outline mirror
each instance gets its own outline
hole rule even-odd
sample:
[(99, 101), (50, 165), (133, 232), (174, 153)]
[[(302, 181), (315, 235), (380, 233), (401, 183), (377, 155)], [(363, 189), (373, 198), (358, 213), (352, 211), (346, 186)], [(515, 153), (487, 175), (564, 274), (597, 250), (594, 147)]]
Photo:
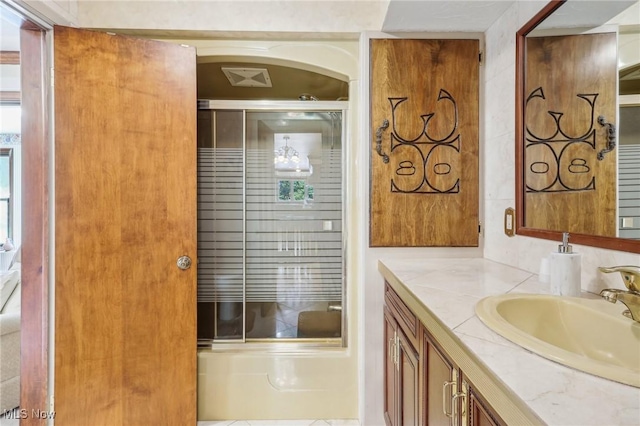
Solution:
[(640, 253), (640, 5), (638, 0), (620, 1), (592, 1), (563, 0), (552, 1), (518, 31), (516, 43), (516, 234), (560, 241), (562, 232), (569, 232), (574, 243), (631, 252)]

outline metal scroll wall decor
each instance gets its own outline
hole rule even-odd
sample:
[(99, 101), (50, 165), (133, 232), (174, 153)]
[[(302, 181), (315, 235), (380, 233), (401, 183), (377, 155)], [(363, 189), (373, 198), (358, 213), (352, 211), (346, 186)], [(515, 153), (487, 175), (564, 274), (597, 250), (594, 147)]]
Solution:
[[(392, 166), (396, 168), (390, 183), (390, 191), (398, 193), (440, 194), (459, 193), (460, 187), (459, 167), (455, 166), (453, 158), (459, 157), (461, 138), (458, 128), (458, 107), (453, 95), (441, 88), (436, 102), (449, 102), (453, 108), (453, 118), (446, 126), (451, 130), (443, 137), (436, 137), (430, 130), (430, 125), (436, 115), (435, 111), (420, 115), (422, 126), (414, 137), (400, 133), (397, 124), (397, 114), (399, 108), (409, 97), (388, 98), (391, 108), (391, 131), (389, 137), (390, 154), (394, 159)], [(383, 133), (389, 126), (389, 121), (385, 119), (376, 132), (376, 151), (386, 165), (390, 157), (383, 150)]]
[[(607, 137), (607, 147), (598, 152), (596, 146), (595, 109), (598, 93), (594, 94), (577, 94), (576, 97), (587, 103), (589, 116), (584, 117), (583, 123), (589, 123), (585, 132), (580, 135), (570, 135), (563, 129), (562, 120), (564, 113), (549, 110), (545, 111), (552, 119), (553, 127), (546, 125), (538, 132), (533, 132), (528, 121), (525, 130), (525, 141), (527, 170), (526, 191), (530, 193), (548, 192), (565, 192), (592, 191), (596, 190), (596, 178), (593, 165), (595, 158), (599, 161), (603, 160), (605, 154), (613, 150), (616, 146), (614, 125), (606, 122), (604, 116), (599, 116), (597, 121), (601, 126), (606, 127)], [(546, 100), (544, 92), (542, 87), (538, 87), (531, 92), (526, 101), (526, 109), (533, 108), (536, 102), (542, 102)], [(550, 136), (541, 136), (542, 131)]]

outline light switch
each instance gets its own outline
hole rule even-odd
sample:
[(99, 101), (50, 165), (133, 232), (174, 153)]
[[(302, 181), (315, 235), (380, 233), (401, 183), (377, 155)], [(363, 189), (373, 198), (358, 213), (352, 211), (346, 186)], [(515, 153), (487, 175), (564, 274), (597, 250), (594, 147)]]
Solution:
[(332, 229), (332, 221), (323, 221), (323, 230), (326, 231), (331, 231)]
[(634, 218), (632, 217), (623, 217), (622, 220), (622, 228), (633, 228), (634, 226)]
[(507, 236), (512, 237), (515, 235), (515, 210), (510, 207), (505, 209), (504, 218), (504, 232)]

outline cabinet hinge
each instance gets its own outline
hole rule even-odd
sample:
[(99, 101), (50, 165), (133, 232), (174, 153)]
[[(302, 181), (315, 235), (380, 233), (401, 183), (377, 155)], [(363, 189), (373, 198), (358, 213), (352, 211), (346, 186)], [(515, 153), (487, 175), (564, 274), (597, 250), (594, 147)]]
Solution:
[(54, 395), (51, 395), (49, 399), (49, 405), (48, 410), (50, 414), (50, 418), (54, 418), (55, 414), (55, 408), (54, 399)]

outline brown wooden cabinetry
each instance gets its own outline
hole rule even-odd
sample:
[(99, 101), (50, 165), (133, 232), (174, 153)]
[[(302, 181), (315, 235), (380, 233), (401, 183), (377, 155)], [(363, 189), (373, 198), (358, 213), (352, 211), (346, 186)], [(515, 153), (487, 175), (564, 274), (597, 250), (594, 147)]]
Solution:
[(422, 336), (420, 358), (421, 364), (421, 372), (420, 377), (422, 382), (422, 386), (425, 391), (424, 395), (421, 424), (426, 425), (451, 425), (454, 415), (452, 403), (452, 397), (457, 391), (457, 371), (453, 364), (435, 344), (433, 339), (425, 329), (422, 329)]
[(385, 394), (384, 415), (387, 426), (497, 426), (504, 424), (488, 403), (476, 390), (453, 360), (442, 348), (427, 328), (423, 325), (387, 282), (386, 284), (384, 313), (385, 325)]
[(386, 307), (384, 309), (385, 323), (385, 341), (387, 346), (385, 353), (385, 420), (388, 426), (419, 426), (420, 407), (419, 402), (419, 357), (416, 349), (402, 331), (394, 317), (391, 310)]
[[(468, 415), (468, 419), (467, 426), (497, 426), (503, 424), (503, 423), (499, 421), (497, 415), (475, 390), (470, 384), (468, 387), (468, 405), (467, 409)], [(463, 383), (467, 383), (465, 380)]]

